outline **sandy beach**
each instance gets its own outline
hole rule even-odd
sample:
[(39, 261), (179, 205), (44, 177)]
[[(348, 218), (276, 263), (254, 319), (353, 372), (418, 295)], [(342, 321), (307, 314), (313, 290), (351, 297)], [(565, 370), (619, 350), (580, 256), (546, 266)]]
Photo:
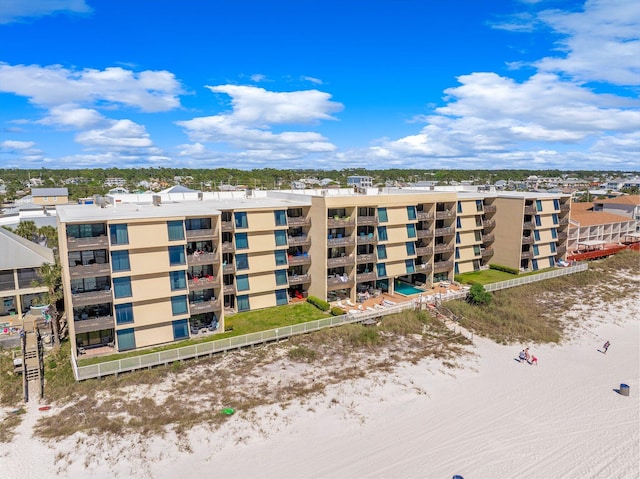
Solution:
[[(568, 314), (580, 320), (580, 326), (560, 345), (502, 345), (477, 337), (459, 367), (452, 368), (433, 358), (414, 365), (402, 364), (389, 374), (378, 371), (367, 377), (330, 386), (324, 393), (284, 407), (276, 405), (261, 408), (249, 415), (240, 411), (219, 427), (199, 426), (188, 432), (186, 442), (169, 433), (164, 437), (144, 438), (133, 436), (105, 440), (79, 435), (51, 444), (32, 437), (31, 430), (41, 413), (36, 401), (28, 403), (27, 414), (11, 444), (0, 444), (0, 477), (10, 479), (55, 477), (232, 478), (449, 478), (458, 473), (466, 479), (522, 477), (535, 478), (634, 478), (640, 476), (640, 298), (636, 295), (590, 311), (578, 304)], [(540, 359), (537, 366), (517, 362), (517, 354), (526, 346)], [(629, 397), (618, 392), (621, 383), (629, 385)], [(612, 343), (606, 355), (599, 351), (606, 339)], [(295, 374), (294, 367), (282, 374)]]

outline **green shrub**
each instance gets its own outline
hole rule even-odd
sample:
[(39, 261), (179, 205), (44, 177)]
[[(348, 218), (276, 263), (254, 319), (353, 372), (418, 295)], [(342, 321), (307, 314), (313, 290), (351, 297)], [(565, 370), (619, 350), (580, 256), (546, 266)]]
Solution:
[(338, 307), (332, 307), (331, 310), (331, 314), (334, 316), (339, 316), (345, 314), (346, 312), (342, 309)]
[(327, 302), (317, 297), (313, 296), (309, 296), (306, 301), (313, 305), (319, 309), (323, 311), (329, 311), (330, 309), (330, 304)]
[(469, 301), (475, 304), (490, 304), (492, 300), (491, 294), (485, 290), (483, 285), (479, 284), (475, 284), (470, 287), (469, 293)]
[(494, 270), (502, 271), (513, 274), (519, 274), (519, 270), (515, 268), (512, 268), (507, 266), (496, 264), (491, 264), (489, 265), (490, 269), (496, 269)]

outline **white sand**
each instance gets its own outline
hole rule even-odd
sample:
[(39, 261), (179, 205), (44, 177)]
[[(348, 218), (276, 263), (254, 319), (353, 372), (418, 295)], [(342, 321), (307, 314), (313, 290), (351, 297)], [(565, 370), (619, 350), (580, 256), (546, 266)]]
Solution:
[[(140, 441), (136, 438), (124, 438), (114, 443), (97, 447), (91, 439), (78, 445), (79, 436), (49, 446), (31, 437), (31, 428), (40, 414), (36, 402), (29, 403), (27, 415), (12, 445), (0, 444), (0, 477), (13, 479), (59, 477), (244, 478), (449, 478), (458, 473), (466, 478), (640, 478), (640, 314), (637, 296), (593, 312), (574, 311), (584, 322), (571, 340), (560, 345), (530, 346), (539, 359), (538, 367), (514, 361), (522, 346), (501, 346), (477, 337), (473, 349), (477, 356), (466, 360), (465, 369), (450, 369), (435, 361), (413, 366), (404, 366), (389, 376), (376, 373), (373, 377), (330, 387), (326, 394), (287, 408), (265, 407), (252, 416), (234, 415), (220, 429), (197, 428), (189, 434), (190, 452), (182, 451), (171, 437)], [(616, 391), (622, 382), (630, 386), (630, 397), (622, 396)], [(69, 453), (79, 455), (69, 463), (54, 458)], [(612, 343), (606, 356), (597, 351), (607, 339)], [(98, 461), (86, 460), (98, 451), (105, 458)]]

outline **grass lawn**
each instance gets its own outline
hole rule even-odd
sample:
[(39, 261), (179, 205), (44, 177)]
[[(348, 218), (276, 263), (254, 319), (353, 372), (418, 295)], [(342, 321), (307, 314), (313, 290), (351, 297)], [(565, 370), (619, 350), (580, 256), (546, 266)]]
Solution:
[(527, 273), (514, 274), (493, 269), (489, 269), (470, 272), (459, 274), (455, 276), (456, 281), (464, 284), (475, 283), (484, 285), (504, 281), (510, 280), (529, 275), (542, 273), (557, 268), (548, 268), (535, 271), (525, 272)]
[(210, 335), (203, 338), (191, 339), (179, 342), (147, 349), (77, 360), (79, 365), (83, 366), (163, 351), (200, 343), (209, 342), (230, 337), (248, 334), (310, 321), (327, 317), (329, 313), (324, 312), (309, 303), (305, 302), (236, 314), (225, 318), (225, 333)]

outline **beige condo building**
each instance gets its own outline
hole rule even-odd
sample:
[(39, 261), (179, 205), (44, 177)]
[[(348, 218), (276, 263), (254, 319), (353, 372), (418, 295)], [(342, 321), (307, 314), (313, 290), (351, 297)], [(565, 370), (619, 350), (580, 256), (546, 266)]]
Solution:
[[(65, 300), (72, 344), (80, 350), (105, 345), (118, 352), (182, 340), (204, 332), (223, 332), (225, 315), (287, 304), (313, 295), (329, 301), (346, 300), (357, 302), (360, 294), (375, 290), (408, 295), (439, 281), (454, 279), (454, 274), (486, 268), (491, 261), (521, 269), (539, 269), (564, 256), (560, 222), (569, 197), (513, 195), (389, 188), (344, 189), (167, 194), (163, 195), (115, 195), (94, 205), (70, 205), (58, 207), (58, 226)], [(534, 235), (538, 253), (529, 257), (526, 237)], [(543, 209), (530, 213), (530, 206), (539, 207)]]

